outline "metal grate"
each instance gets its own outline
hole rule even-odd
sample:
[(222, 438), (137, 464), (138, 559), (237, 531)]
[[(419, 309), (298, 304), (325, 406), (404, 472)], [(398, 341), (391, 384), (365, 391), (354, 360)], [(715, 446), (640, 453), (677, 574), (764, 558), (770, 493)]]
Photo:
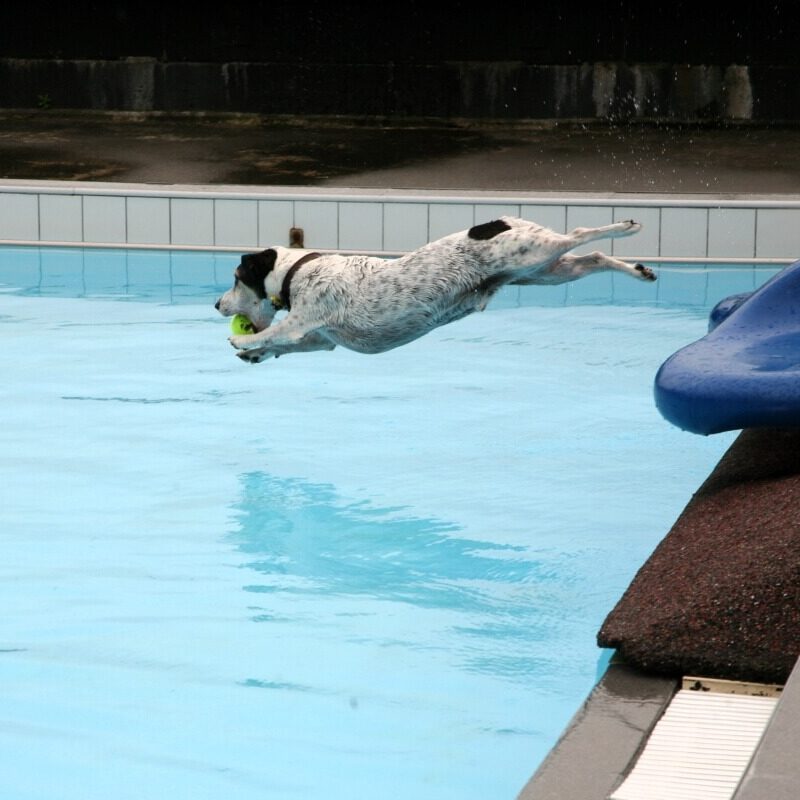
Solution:
[(611, 794), (609, 800), (730, 800), (738, 785), (758, 744), (778, 700), (777, 696), (743, 694), (683, 688), (677, 692), (651, 734), (635, 765), (619, 788)]

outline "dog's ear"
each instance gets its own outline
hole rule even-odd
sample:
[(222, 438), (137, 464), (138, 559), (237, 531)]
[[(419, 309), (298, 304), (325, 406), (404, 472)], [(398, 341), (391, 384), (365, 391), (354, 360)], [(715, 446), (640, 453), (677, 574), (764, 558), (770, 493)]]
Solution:
[(487, 240), (505, 231), (510, 230), (510, 226), (503, 220), (500, 219), (474, 226), (468, 232), (468, 237), (475, 240)]
[(240, 264), (236, 270), (236, 277), (243, 283), (251, 289), (262, 299), (266, 299), (265, 280), (270, 271), (274, 268), (277, 257), (277, 252), (271, 248), (258, 253), (242, 255)]

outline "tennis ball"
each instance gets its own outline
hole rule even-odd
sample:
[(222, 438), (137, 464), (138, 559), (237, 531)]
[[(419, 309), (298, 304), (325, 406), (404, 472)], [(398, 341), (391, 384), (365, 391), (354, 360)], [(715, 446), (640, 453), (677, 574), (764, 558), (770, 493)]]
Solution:
[(231, 323), (231, 328), (234, 335), (243, 335), (252, 334), (256, 332), (254, 325), (247, 317), (241, 314), (237, 314), (233, 316)]

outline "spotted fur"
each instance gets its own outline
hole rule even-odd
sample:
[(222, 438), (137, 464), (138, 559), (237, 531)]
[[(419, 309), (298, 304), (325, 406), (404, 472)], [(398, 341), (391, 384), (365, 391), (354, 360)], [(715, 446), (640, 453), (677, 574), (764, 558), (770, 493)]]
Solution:
[(229, 337), (241, 359), (254, 364), (286, 353), (333, 349), (338, 345), (362, 353), (380, 353), (411, 342), (434, 329), (484, 309), (493, 295), (505, 284), (553, 285), (576, 280), (594, 272), (614, 270), (641, 280), (654, 281), (657, 275), (641, 264), (633, 265), (596, 251), (582, 256), (567, 255), (572, 249), (598, 239), (628, 236), (640, 231), (641, 225), (631, 220), (595, 228), (577, 228), (565, 235), (520, 218), (503, 217), (436, 240), (395, 260), (353, 255), (324, 254), (303, 264), (290, 279), (291, 311), (273, 325), (275, 309), (268, 298), (279, 296), (287, 273), (305, 252), (276, 246), (257, 254), (245, 255), (236, 271), (234, 286), (217, 301), (216, 307), (225, 317), (243, 313), (254, 323), (257, 333)]

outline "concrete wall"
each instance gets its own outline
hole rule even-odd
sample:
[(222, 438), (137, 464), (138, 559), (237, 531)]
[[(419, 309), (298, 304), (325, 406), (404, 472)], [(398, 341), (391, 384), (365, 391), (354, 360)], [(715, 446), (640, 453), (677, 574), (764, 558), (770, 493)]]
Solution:
[(130, 58), (122, 60), (60, 60), (0, 58), (0, 108), (56, 108), (141, 111), (197, 111), (271, 114), (502, 119), (662, 120), (676, 122), (743, 120), (777, 123), (800, 121), (800, 66), (701, 66), (611, 63), (536, 66), (515, 62), (453, 62), (441, 64), (197, 63), (162, 62), (152, 58)]

